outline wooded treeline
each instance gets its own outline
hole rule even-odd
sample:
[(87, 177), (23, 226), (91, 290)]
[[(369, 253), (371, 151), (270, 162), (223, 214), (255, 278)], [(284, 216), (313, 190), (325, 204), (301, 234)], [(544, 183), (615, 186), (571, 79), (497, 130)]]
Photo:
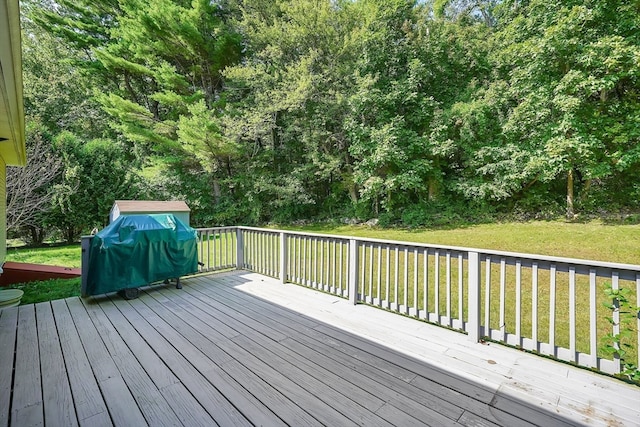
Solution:
[(248, 224), (348, 217), (377, 218), (384, 224), (426, 225), (456, 217), (471, 219), (506, 213), (544, 217), (640, 208), (640, 0), (426, 0), (23, 0), (25, 100), (28, 117), (28, 146), (44, 145), (54, 174), (48, 183), (34, 187), (34, 195), (49, 202), (13, 225), (36, 241), (44, 229), (58, 228), (68, 240), (105, 221), (114, 198), (186, 198), (195, 225)]

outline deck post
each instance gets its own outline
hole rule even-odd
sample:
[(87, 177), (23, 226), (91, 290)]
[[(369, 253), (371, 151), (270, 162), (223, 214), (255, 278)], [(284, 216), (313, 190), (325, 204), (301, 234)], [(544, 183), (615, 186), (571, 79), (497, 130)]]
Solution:
[(284, 284), (287, 282), (287, 270), (288, 264), (287, 260), (288, 256), (287, 239), (287, 234), (284, 232), (280, 232), (280, 270), (279, 274), (281, 283)]
[(244, 243), (242, 229), (241, 227), (236, 227), (236, 269), (243, 269), (245, 265), (244, 264)]
[[(636, 275), (636, 307), (640, 307), (640, 275), (638, 272)], [(637, 342), (640, 349), (640, 312), (639, 312), (635, 315), (637, 315), (637, 324), (636, 328), (637, 338), (636, 344)], [(636, 366), (640, 366), (640, 351), (638, 351), (637, 358), (637, 362)]]
[(358, 255), (359, 243), (357, 239), (350, 239), (349, 242), (348, 274), (348, 288), (349, 302), (354, 305), (358, 304), (357, 303), (358, 297), (358, 261)]
[(467, 329), (469, 340), (476, 342), (480, 340), (481, 321), (480, 317), (481, 311), (480, 307), (481, 281), (481, 266), (479, 254), (478, 252), (468, 251), (468, 318)]
[(86, 295), (87, 286), (88, 282), (88, 277), (90, 254), (90, 248), (92, 240), (94, 236), (90, 235), (88, 236), (81, 236), (81, 293), (83, 296)]

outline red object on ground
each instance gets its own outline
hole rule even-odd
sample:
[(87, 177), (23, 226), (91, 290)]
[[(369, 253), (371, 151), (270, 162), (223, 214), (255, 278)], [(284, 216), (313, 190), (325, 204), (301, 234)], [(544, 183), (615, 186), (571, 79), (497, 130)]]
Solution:
[(54, 279), (69, 279), (81, 276), (81, 269), (37, 264), (10, 262), (5, 262), (2, 267), (3, 272), (0, 276), (0, 287), (10, 285), (16, 283), (25, 283), (35, 281)]

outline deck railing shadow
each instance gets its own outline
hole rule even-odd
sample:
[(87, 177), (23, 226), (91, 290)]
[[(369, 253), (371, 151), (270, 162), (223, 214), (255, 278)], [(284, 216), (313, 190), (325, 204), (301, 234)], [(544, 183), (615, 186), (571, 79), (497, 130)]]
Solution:
[(604, 350), (607, 334), (619, 335), (622, 328), (632, 328), (627, 343), (630, 347), (625, 356), (627, 361), (640, 366), (640, 318), (621, 326), (619, 312), (608, 309), (604, 303), (619, 303), (607, 299), (605, 288), (628, 289), (630, 303), (640, 306), (640, 266), (490, 250), (244, 227), (218, 227), (198, 230), (201, 272), (236, 268), (248, 270), (347, 298), (354, 304), (363, 303), (458, 330), (467, 334), (472, 341), (488, 339), (611, 374), (620, 373), (621, 362), (617, 354), (611, 355)]

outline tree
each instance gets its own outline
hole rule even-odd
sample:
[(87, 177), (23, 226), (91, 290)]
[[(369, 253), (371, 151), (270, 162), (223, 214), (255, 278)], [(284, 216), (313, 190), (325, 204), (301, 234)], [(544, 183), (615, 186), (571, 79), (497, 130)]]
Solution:
[(635, 59), (640, 55), (639, 20), (636, 8), (625, 2), (612, 1), (608, 2), (550, 2), (532, 1), (515, 11), (515, 16), (501, 31), (497, 37), (505, 41), (496, 57), (496, 67), (509, 76), (507, 93), (513, 105), (502, 128), (506, 137), (515, 144), (528, 144), (528, 159), (523, 165), (536, 170), (534, 179), (549, 182), (564, 176), (566, 184), (566, 216), (571, 219), (575, 213), (576, 189), (579, 183), (583, 193), (587, 192), (593, 180), (605, 180), (618, 173), (625, 173), (637, 168), (640, 131), (629, 117), (637, 116), (640, 70)]
[[(92, 76), (93, 92), (89, 98), (100, 106), (107, 115), (112, 132), (106, 136), (126, 143), (125, 150), (132, 168), (144, 165), (159, 165), (175, 169), (176, 178), (186, 168), (194, 169), (188, 173), (212, 170), (217, 171), (203, 176), (214, 180), (207, 185), (211, 192), (219, 192), (221, 178), (228, 172), (228, 168), (218, 168), (208, 156), (194, 155), (194, 127), (199, 119), (214, 119), (224, 102), (221, 93), (223, 82), (221, 71), (230, 63), (237, 61), (240, 55), (240, 37), (230, 30), (226, 22), (230, 9), (226, 2), (213, 2), (202, 0), (191, 2), (167, 0), (152, 2), (131, 1), (63, 0), (54, 5), (43, 3), (33, 12), (38, 23), (73, 52), (72, 65), (84, 75)], [(102, 136), (81, 133), (83, 141)], [(155, 161), (155, 156), (168, 157), (172, 161)], [(187, 140), (181, 141), (178, 132), (181, 123), (181, 133)], [(206, 111), (199, 109), (202, 102)], [(214, 158), (219, 162), (223, 155)]]
[(248, 57), (241, 63), (225, 71), (227, 104), (222, 120), (223, 133), (240, 147), (245, 168), (237, 172), (236, 187), (251, 204), (256, 216), (261, 219), (289, 220), (302, 216), (309, 216), (325, 211), (331, 212), (339, 205), (347, 204), (348, 196), (355, 200), (359, 197), (353, 181), (353, 160), (348, 150), (349, 142), (343, 127), (343, 120), (348, 111), (347, 100), (352, 83), (354, 58), (358, 55), (357, 42), (357, 6), (349, 2), (337, 2), (304, 0), (295, 2), (250, 0), (242, 3), (243, 16), (236, 24), (244, 36)]
[[(83, 173), (93, 173), (80, 147), (85, 144), (110, 147), (128, 160), (120, 175), (134, 178), (138, 166), (145, 166), (146, 189), (164, 197), (187, 197), (201, 223), (288, 221), (300, 218), (385, 215), (387, 220), (436, 213), (449, 208), (468, 213), (470, 204), (484, 209), (565, 211), (570, 218), (580, 209), (640, 205), (640, 155), (639, 14), (634, 1), (408, 0), (274, 0), (159, 0), (151, 3), (138, 0), (26, 0), (39, 29), (28, 30), (36, 36), (26, 44), (36, 56), (65, 58), (51, 64), (29, 57), (27, 74), (35, 89), (27, 95), (28, 106), (55, 135), (69, 129), (78, 143), (63, 144), (69, 162), (58, 188), (57, 207), (72, 210), (73, 189)], [(87, 218), (75, 218), (77, 224), (87, 224)], [(84, 108), (89, 110), (89, 120), (81, 116)]]
[(102, 65), (118, 83), (118, 89), (104, 92), (99, 99), (105, 109), (113, 118), (112, 125), (129, 140), (154, 153), (182, 154), (177, 135), (177, 124), (181, 115), (189, 115), (189, 107), (202, 99), (208, 109), (217, 109), (223, 80), (220, 72), (228, 65), (238, 60), (240, 53), (240, 38), (228, 28), (225, 21), (227, 12), (221, 3), (202, 0), (186, 3), (170, 0), (151, 2), (124, 2), (118, 20), (118, 26), (111, 31), (109, 43), (93, 50)]
[(62, 156), (64, 164), (63, 176), (60, 182), (53, 186), (53, 194), (51, 206), (46, 215), (45, 222), (50, 226), (61, 230), (66, 241), (75, 242), (82, 232), (87, 232), (95, 227), (101, 228), (107, 224), (107, 218), (114, 201), (118, 199), (135, 199), (140, 193), (139, 179), (132, 171), (122, 147), (108, 140), (97, 139), (86, 141), (68, 132), (63, 132), (57, 136), (54, 142), (55, 149)]
[[(22, 26), (24, 35), (22, 40), (25, 113), (28, 118), (38, 121), (54, 135), (63, 130), (81, 134), (88, 138), (112, 136), (107, 125), (107, 116), (93, 96), (96, 87), (105, 86), (105, 82), (99, 78), (93, 67), (85, 68), (77, 56), (85, 54), (87, 46), (83, 44), (83, 50), (76, 50), (72, 42), (61, 43), (56, 28), (42, 27), (39, 23), (45, 10), (43, 2), (30, 0), (22, 3)], [(62, 17), (52, 12), (46, 13), (60, 22)], [(79, 8), (78, 14), (86, 12), (83, 8)], [(74, 32), (67, 35), (75, 37), (79, 35)]]
[(51, 187), (58, 177), (62, 165), (61, 158), (51, 151), (50, 137), (42, 125), (34, 122), (28, 122), (26, 131), (27, 163), (25, 167), (8, 167), (7, 172), (7, 233), (21, 229), (25, 230), (27, 239), (34, 243), (41, 243), (45, 237), (42, 225), (42, 215), (49, 208), (52, 197)]
[(446, 196), (447, 184), (456, 178), (460, 167), (457, 156), (463, 144), (458, 147), (453, 143), (450, 133), (451, 125), (447, 118), (452, 105), (469, 96), (470, 89), (489, 76), (486, 56), (491, 45), (487, 43), (491, 30), (478, 22), (456, 23), (434, 18), (430, 5), (416, 8), (409, 2), (396, 1), (387, 3), (376, 11), (369, 30), (361, 39), (363, 53), (358, 62), (358, 90), (350, 99), (353, 114), (348, 123), (352, 140), (350, 151), (356, 160), (357, 181), (361, 186), (362, 197), (373, 203), (375, 213), (381, 208), (389, 215), (398, 217), (404, 210), (418, 204), (425, 205), (439, 203), (440, 198)]
[(220, 181), (229, 171), (233, 158), (237, 155), (238, 149), (237, 145), (222, 135), (215, 113), (206, 107), (204, 100), (200, 101), (188, 107), (189, 115), (181, 115), (178, 126), (177, 134), (185, 149), (206, 171), (212, 175), (214, 197), (216, 202), (219, 202), (222, 195), (220, 187)]
[[(510, 205), (533, 198), (539, 199), (528, 209), (536, 209), (555, 204), (560, 184), (564, 180), (566, 216), (573, 219), (576, 209), (576, 200), (584, 204), (596, 181), (603, 191), (610, 181), (621, 182), (620, 175), (637, 174), (637, 154), (638, 129), (629, 118), (638, 115), (638, 68), (633, 59), (638, 57), (638, 19), (631, 6), (623, 2), (571, 2), (512, 1), (501, 3), (493, 9), (497, 24), (487, 56), (492, 72), (482, 80), (476, 79), (451, 107), (444, 110), (435, 137), (440, 144), (450, 140), (456, 148), (457, 176), (449, 181), (464, 197), (474, 200), (492, 200)], [(612, 193), (600, 200), (611, 204)]]
[(434, 0), (433, 5), (435, 15), (439, 17), (447, 17), (454, 20), (461, 20), (482, 21), (486, 26), (491, 27), (496, 25), (496, 18), (493, 12), (496, 6), (501, 3), (500, 0)]

